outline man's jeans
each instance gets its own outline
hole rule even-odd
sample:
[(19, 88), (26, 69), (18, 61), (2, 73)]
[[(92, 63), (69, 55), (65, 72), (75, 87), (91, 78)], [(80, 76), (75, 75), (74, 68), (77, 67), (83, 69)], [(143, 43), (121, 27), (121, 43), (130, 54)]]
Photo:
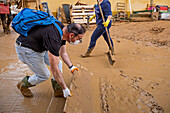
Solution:
[[(109, 47), (110, 50), (109, 42), (105, 28), (103, 25), (98, 25), (94, 32), (93, 33), (91, 37), (90, 46), (89, 44), (88, 50), (94, 47), (95, 47), (97, 39), (98, 39), (102, 34)], [(113, 46), (113, 42), (110, 36), (110, 35), (109, 33), (110, 42), (111, 42), (112, 48), (115, 48)], [(110, 22), (107, 28), (108, 30), (108, 34), (109, 32), (109, 28), (111, 27), (111, 22)]]
[[(28, 48), (16, 45), (15, 44), (16, 51), (19, 58), (22, 62), (28, 65), (28, 66), (34, 74), (35, 75), (30, 76), (28, 81), (31, 85), (35, 85), (40, 83), (50, 78), (50, 72), (46, 65), (50, 65), (49, 62), (48, 53), (49, 52), (45, 51), (41, 53), (40, 53)], [(59, 65), (60, 66), (58, 66), (62, 74), (62, 62), (60, 59)]]

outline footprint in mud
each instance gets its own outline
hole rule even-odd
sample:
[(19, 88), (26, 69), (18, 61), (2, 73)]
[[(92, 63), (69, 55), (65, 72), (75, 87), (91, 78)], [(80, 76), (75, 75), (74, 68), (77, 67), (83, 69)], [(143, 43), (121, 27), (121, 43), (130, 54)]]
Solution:
[[(141, 103), (149, 108), (152, 113), (164, 113), (164, 109), (155, 102), (154, 97), (154, 96), (140, 87), (139, 83), (142, 81), (144, 81), (142, 77), (130, 77), (124, 74), (124, 73), (121, 69), (120, 73), (120, 77), (121, 76), (127, 79), (128, 79), (130, 84), (129, 85), (134, 89), (139, 92), (140, 95), (138, 100), (141, 100), (137, 102), (137, 103), (139, 107)], [(147, 85), (149, 86), (153, 89), (160, 84), (156, 82), (151, 82)]]

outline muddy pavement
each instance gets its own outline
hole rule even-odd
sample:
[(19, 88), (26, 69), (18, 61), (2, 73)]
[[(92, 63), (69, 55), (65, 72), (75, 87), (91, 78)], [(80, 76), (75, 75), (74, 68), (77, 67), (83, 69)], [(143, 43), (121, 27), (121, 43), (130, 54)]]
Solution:
[[(90, 57), (81, 59), (80, 54), (86, 51), (87, 48), (90, 41), (90, 37), (96, 25), (90, 25), (90, 27), (87, 31), (83, 40), (83, 43), (77, 46), (74, 46), (67, 44), (67, 50), (73, 63), (73, 64), (82, 66), (88, 69), (88, 72), (93, 73), (89, 80), (85, 78), (91, 86), (90, 90), (92, 103), (89, 108), (91, 108), (93, 113), (104, 113), (108, 112), (113, 113), (130, 113), (134, 112), (141, 113), (147, 113), (151, 112), (156, 113), (168, 113), (170, 110), (170, 64), (170, 21), (159, 21), (155, 22), (151, 22), (119, 23), (114, 23), (110, 29), (111, 37), (113, 38), (115, 46), (115, 54), (116, 61), (113, 66), (110, 65), (107, 59), (106, 53), (108, 49), (107, 45), (102, 37), (98, 40), (97, 44)], [(54, 112), (62, 113), (64, 108), (65, 100), (64, 98), (54, 98), (53, 91), (50, 81), (50, 79), (32, 88), (31, 87), (34, 97), (32, 98), (24, 98), (21, 94), (16, 85), (25, 75), (32, 75), (32, 73), (25, 64), (22, 63), (18, 58), (15, 51), (15, 40), (18, 35), (13, 30), (9, 35), (4, 35), (0, 25), (0, 54), (1, 52), (0, 61), (0, 112), (31, 112), (35, 113), (39, 112), (46, 113), (56, 113)], [(63, 65), (64, 74), (63, 75), (67, 85), (69, 86), (71, 75), (66, 65)], [(82, 97), (75, 101), (80, 101), (80, 103), (86, 103), (86, 97)], [(78, 111), (87, 111), (80, 109), (75, 109)], [(77, 105), (80, 106), (89, 106), (87, 105)], [(88, 76), (87, 74), (83, 74), (83, 76)], [(82, 95), (90, 94), (88, 92)], [(73, 112), (70, 108), (70, 113)], [(77, 108), (84, 108), (82, 107), (76, 107)], [(72, 99), (74, 102), (74, 97)]]
[[(158, 21), (156, 22), (151, 22), (117, 23), (113, 23), (113, 24), (110, 30), (111, 36), (113, 38), (115, 46), (115, 55), (116, 61), (113, 66), (110, 65), (107, 59), (106, 53), (108, 49), (107, 45), (102, 37), (98, 40), (95, 48), (92, 53), (91, 57), (83, 59), (80, 56), (81, 53), (85, 52), (87, 48), (90, 41), (90, 37), (94, 28), (90, 26), (81, 45), (76, 47), (76, 46), (69, 50), (69, 54), (71, 54), (71, 59), (77, 59), (73, 61), (80, 64), (88, 69), (92, 73), (94, 78), (92, 87), (93, 93), (92, 92), (93, 97), (96, 101), (94, 103), (93, 108), (95, 112), (126, 113), (138, 112), (139, 113), (145, 112), (148, 113), (150, 112), (157, 113), (169, 112), (170, 101), (170, 76), (170, 47), (170, 21)], [(157, 28), (159, 32), (153, 32), (157, 30)]]
[(63, 98), (56, 98), (54, 97), (50, 79), (41, 84), (36, 86), (36, 87), (31, 88), (32, 91), (34, 96), (33, 98), (24, 98), (21, 94), (19, 90), (17, 89), (16, 85), (24, 76), (28, 75), (32, 75), (32, 73), (26, 65), (24, 64), (19, 60), (15, 51), (15, 41), (18, 35), (18, 34), (11, 30), (11, 33), (7, 35), (3, 34), (3, 32), (1, 28), (0, 31), (0, 46), (1, 44), (0, 53), (1, 53), (0, 60), (0, 71), (1, 69), (0, 76), (0, 112), (6, 113), (7, 112), (17, 112), (21, 113), (26, 112), (40, 113), (38, 112), (44, 113), (48, 112), (51, 113), (58, 112), (62, 113), (65, 101), (65, 99)]

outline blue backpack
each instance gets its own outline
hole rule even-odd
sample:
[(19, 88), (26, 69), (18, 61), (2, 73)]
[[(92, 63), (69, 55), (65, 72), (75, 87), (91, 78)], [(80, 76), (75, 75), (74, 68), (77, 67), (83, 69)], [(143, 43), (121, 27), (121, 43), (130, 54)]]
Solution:
[(60, 22), (61, 24), (61, 22), (57, 20), (52, 16), (45, 12), (33, 9), (25, 8), (23, 10), (18, 13), (12, 21), (12, 28), (18, 33), (23, 35), (27, 37), (28, 35), (28, 31), (33, 27), (37, 25), (47, 25), (54, 24), (56, 28), (57, 28), (60, 33), (61, 38), (63, 34), (63, 33), (61, 28), (60, 28), (58, 24), (54, 23), (56, 22)]

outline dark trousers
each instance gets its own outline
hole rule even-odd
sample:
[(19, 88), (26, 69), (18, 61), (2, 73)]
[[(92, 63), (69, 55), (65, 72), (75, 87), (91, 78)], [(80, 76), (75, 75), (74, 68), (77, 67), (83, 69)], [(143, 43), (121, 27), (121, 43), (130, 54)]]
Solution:
[[(12, 15), (11, 14), (0, 14), (1, 20), (2, 21), (2, 26), (3, 26), (4, 32), (6, 33), (7, 31), (11, 30), (9, 29), (9, 26), (12, 20)], [(6, 17), (6, 16), (8, 16)], [(7, 18), (7, 19), (6, 19)]]
[[(97, 40), (102, 34), (104, 38), (104, 39), (108, 45), (109, 49), (111, 49), (109, 43), (108, 37), (104, 26), (101, 24), (100, 26), (99, 24), (93, 33), (91, 37), (90, 46), (89, 44), (88, 50), (94, 47), (95, 47)], [(111, 26), (111, 22), (110, 22), (107, 28), (108, 30), (110, 40), (112, 48), (114, 48), (113, 43), (113, 42), (110, 36), (109, 29)]]

